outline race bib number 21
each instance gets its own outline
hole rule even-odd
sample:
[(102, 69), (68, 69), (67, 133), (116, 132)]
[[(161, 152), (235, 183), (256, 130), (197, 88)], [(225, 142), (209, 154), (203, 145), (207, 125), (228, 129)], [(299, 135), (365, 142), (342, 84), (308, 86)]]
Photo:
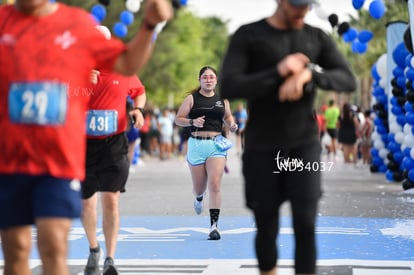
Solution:
[(9, 114), (11, 121), (16, 123), (42, 125), (59, 125), (64, 123), (66, 117), (67, 107), (67, 86), (63, 84), (50, 82), (22, 82), (20, 83), (13, 83), (10, 88), (8, 100)]

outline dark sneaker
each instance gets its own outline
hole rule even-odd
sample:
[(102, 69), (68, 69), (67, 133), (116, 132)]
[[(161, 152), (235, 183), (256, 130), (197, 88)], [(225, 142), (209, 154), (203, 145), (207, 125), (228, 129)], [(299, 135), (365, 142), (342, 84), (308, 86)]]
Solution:
[(114, 264), (114, 262), (113, 258), (109, 257), (107, 257), (104, 262), (103, 275), (119, 275), (119, 273)]
[(90, 251), (90, 252), (86, 266), (84, 270), (84, 275), (100, 275), (99, 263), (101, 252), (100, 253), (100, 248), (98, 245), (99, 250), (98, 252), (94, 252)]
[(209, 235), (208, 240), (220, 240), (221, 237), (219, 231), (218, 231), (216, 223), (215, 223), (211, 226)]

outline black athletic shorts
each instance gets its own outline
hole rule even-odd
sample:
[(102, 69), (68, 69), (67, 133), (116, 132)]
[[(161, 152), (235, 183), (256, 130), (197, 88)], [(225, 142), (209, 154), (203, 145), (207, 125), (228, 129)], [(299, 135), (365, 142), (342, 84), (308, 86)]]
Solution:
[(321, 178), (320, 171), (325, 170), (332, 169), (332, 164), (320, 161), (321, 148), (319, 143), (315, 143), (300, 148), (282, 149), (271, 152), (244, 152), (243, 157), (243, 173), (245, 181), (245, 197), (247, 207), (253, 210), (268, 209), (274, 209), (275, 212), (278, 206), (285, 201), (302, 200), (310, 201), (319, 199), (322, 193), (321, 186)]
[(328, 134), (331, 138), (336, 139), (337, 139), (337, 134), (338, 136), (337, 130), (336, 128), (330, 129), (328, 127), (327, 132)]
[(129, 173), (128, 146), (127, 138), (125, 133), (121, 133), (104, 139), (87, 139), (86, 174), (85, 180), (82, 185), (82, 195), (85, 200), (90, 197), (96, 192), (102, 191), (111, 192), (119, 191), (124, 192)]

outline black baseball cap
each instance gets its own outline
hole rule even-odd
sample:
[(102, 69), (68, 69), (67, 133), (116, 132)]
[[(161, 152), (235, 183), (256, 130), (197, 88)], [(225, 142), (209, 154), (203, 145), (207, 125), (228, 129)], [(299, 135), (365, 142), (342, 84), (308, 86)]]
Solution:
[(288, 0), (291, 5), (296, 6), (301, 6), (313, 4), (317, 4), (318, 3), (317, 0)]

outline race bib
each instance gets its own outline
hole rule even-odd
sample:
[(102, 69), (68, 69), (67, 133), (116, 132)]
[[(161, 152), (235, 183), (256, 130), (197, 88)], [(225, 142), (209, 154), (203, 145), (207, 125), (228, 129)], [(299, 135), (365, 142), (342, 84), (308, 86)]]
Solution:
[(59, 125), (65, 123), (68, 102), (67, 101), (67, 85), (53, 82), (21, 82), (17, 83), (12, 83), (10, 87), (8, 99), (9, 115), (12, 122), (24, 124), (47, 125)]
[(118, 122), (118, 112), (115, 110), (89, 110), (87, 113), (87, 135), (92, 136), (103, 136), (112, 134), (117, 132)]

